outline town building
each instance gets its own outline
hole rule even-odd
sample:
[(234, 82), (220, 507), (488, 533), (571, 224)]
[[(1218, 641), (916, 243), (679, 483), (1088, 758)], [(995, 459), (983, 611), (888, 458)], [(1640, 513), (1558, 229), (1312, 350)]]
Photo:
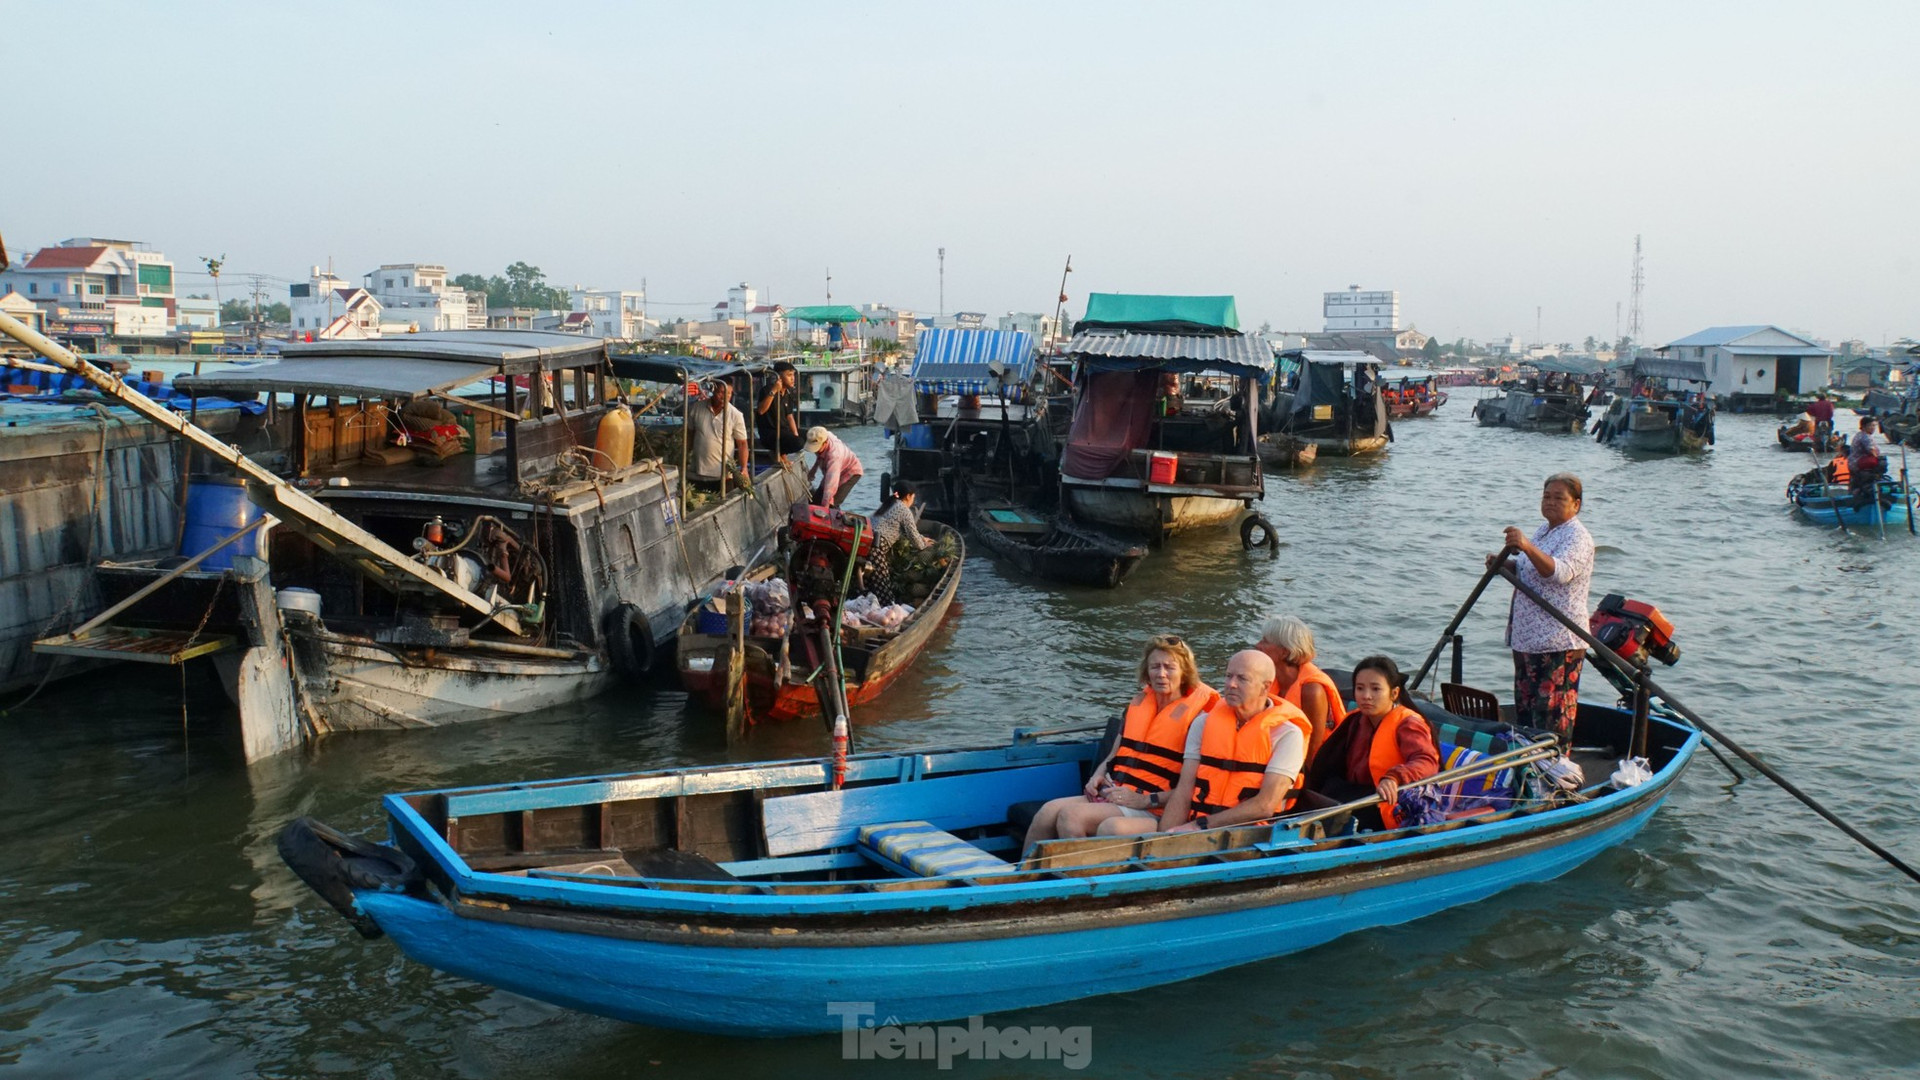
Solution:
[[(44, 311), (38, 306), (16, 291), (10, 289), (0, 292), (0, 311), (22, 323), (32, 330), (44, 334), (46, 330), (46, 319)], [(0, 339), (0, 345), (13, 345), (12, 339)]]
[(176, 299), (176, 328), (183, 331), (202, 330), (217, 330), (219, 323), (218, 303), (210, 298), (196, 297), (181, 297)]
[[(728, 289), (727, 299), (715, 304), (706, 321), (695, 324), (709, 328), (708, 335), (718, 335), (723, 342), (739, 340), (741, 345), (768, 346), (787, 339), (790, 329), (784, 306), (762, 302), (757, 289), (745, 281)], [(746, 332), (743, 339), (735, 326), (722, 324), (745, 324)]]
[(68, 335), (90, 338), (166, 336), (172, 334), (175, 316), (174, 263), (136, 241), (81, 236), (39, 250), (19, 265), (0, 272), (0, 294), (11, 289), (42, 309), (50, 335), (75, 344)]
[(357, 286), (316, 266), (311, 266), (309, 282), (292, 284), (289, 288), (289, 304), (292, 331), (297, 339), (316, 340), (338, 339), (355, 340), (380, 337), (382, 329), (382, 305), (366, 288)]
[(1400, 302), (1397, 291), (1363, 291), (1359, 285), (1351, 285), (1346, 291), (1323, 293), (1324, 333), (1348, 334), (1391, 335), (1399, 330)]
[(865, 336), (871, 339), (897, 341), (903, 349), (910, 350), (915, 346), (920, 321), (912, 311), (879, 304), (866, 304), (858, 308), (868, 323)]
[(997, 318), (997, 329), (1001, 331), (1019, 331), (1032, 334), (1037, 342), (1047, 342), (1055, 338), (1056, 322), (1054, 315), (1011, 311)]
[[(409, 324), (420, 331), (461, 330), (479, 327), (470, 321), (474, 310), (466, 289), (448, 284), (446, 267), (436, 264), (407, 263), (403, 264), (385, 264), (363, 276), (365, 290), (380, 304), (385, 321), (391, 324)], [(485, 300), (481, 297), (478, 310), (484, 314)]]
[(1659, 347), (1658, 354), (1676, 359), (1702, 361), (1710, 381), (1709, 393), (1721, 399), (1753, 398), (1808, 394), (1828, 385), (1832, 376), (1832, 351), (1805, 337), (1771, 325), (1714, 326)]
[(646, 336), (647, 322), (645, 311), (646, 298), (644, 292), (615, 290), (592, 290), (576, 285), (570, 291), (573, 312), (587, 315), (594, 335), (605, 338), (637, 341)]

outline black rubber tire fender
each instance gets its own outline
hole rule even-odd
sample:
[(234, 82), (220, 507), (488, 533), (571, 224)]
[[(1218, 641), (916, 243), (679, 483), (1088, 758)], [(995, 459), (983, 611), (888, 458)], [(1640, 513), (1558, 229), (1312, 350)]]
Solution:
[(416, 892), (424, 880), (413, 860), (401, 850), (348, 835), (311, 817), (298, 817), (284, 826), (277, 839), (277, 849), (283, 861), (295, 874), (352, 924), (362, 936), (370, 939), (382, 936), (383, 930), (359, 908), (353, 891)]
[(606, 617), (605, 640), (611, 665), (623, 677), (634, 682), (644, 682), (654, 669), (657, 649), (650, 624), (643, 612), (635, 604), (624, 602), (615, 607)]
[[(1273, 523), (1263, 515), (1258, 513), (1251, 513), (1242, 519), (1240, 526), (1240, 536), (1244, 549), (1250, 551), (1258, 547), (1266, 547), (1270, 559), (1278, 557), (1279, 539), (1277, 530)], [(1255, 536), (1256, 529), (1260, 534), (1260, 538), (1256, 541)]]

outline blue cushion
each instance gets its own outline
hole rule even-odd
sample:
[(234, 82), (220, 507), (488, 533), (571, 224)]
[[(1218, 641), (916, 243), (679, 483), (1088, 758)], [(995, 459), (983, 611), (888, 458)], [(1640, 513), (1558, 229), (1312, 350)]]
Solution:
[(903, 821), (860, 827), (858, 834), (858, 845), (862, 853), (896, 869), (924, 877), (956, 876), (1010, 870), (1010, 864), (925, 821)]

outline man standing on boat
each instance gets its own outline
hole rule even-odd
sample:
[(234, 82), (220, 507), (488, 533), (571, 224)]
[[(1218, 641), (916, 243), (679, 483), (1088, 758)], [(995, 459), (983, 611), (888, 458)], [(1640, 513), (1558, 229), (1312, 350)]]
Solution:
[(797, 370), (790, 361), (778, 361), (773, 366), (771, 375), (765, 382), (755, 406), (756, 422), (761, 440), (783, 464), (786, 455), (798, 452), (804, 446), (797, 419), (800, 401), (797, 385)]
[(729, 458), (733, 458), (741, 476), (746, 475), (749, 464), (748, 434), (744, 414), (730, 403), (732, 387), (726, 380), (717, 380), (709, 387), (705, 404), (694, 407), (689, 414), (689, 469), (692, 481), (719, 485), (725, 491), (725, 478), (730, 470)]
[(1851, 487), (1856, 488), (1871, 488), (1885, 472), (1884, 460), (1876, 447), (1875, 436), (1878, 430), (1878, 420), (1872, 416), (1863, 416), (1859, 422), (1859, 430), (1852, 439), (1847, 453)]
[[(1168, 831), (1191, 831), (1259, 821), (1283, 813), (1288, 792), (1299, 785), (1306, 760), (1310, 723), (1297, 706), (1271, 696), (1276, 673), (1272, 659), (1256, 649), (1237, 652), (1229, 662), (1220, 704), (1189, 728), (1180, 777), (1169, 793), (1159, 824)], [(1101, 824), (1101, 833), (1133, 831), (1131, 819), (1111, 819)]]

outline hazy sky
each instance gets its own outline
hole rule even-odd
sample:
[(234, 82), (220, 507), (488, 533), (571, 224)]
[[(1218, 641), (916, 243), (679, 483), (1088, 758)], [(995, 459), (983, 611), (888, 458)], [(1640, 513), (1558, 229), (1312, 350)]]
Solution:
[(1538, 305), (1547, 341), (1611, 335), (1628, 292), (1634, 234), (1645, 237), (1647, 338), (1663, 342), (1711, 324), (1765, 322), (1873, 342), (1919, 332), (1920, 62), (1920, 4), (1751, 3), (783, 4), (93, 3), (78, 24), (71, 4), (0, 2), (0, 51), (13, 150), (0, 174), (0, 232), (16, 254), (76, 234), (142, 238), (177, 261), (189, 292), (197, 255), (226, 253), (230, 283), (249, 271), (291, 280), (328, 261), (352, 279), (382, 262), (423, 261), (486, 274), (524, 258), (558, 284), (649, 289), (655, 315), (694, 314), (745, 279), (782, 304), (822, 302), (829, 265), (834, 300), (938, 308), (937, 248), (947, 248), (945, 310), (1050, 310), (1065, 256), (1076, 314), (1090, 291), (1234, 293), (1246, 326), (1319, 329), (1321, 292), (1353, 284), (1401, 291), (1405, 319), (1441, 337), (1533, 336)]

